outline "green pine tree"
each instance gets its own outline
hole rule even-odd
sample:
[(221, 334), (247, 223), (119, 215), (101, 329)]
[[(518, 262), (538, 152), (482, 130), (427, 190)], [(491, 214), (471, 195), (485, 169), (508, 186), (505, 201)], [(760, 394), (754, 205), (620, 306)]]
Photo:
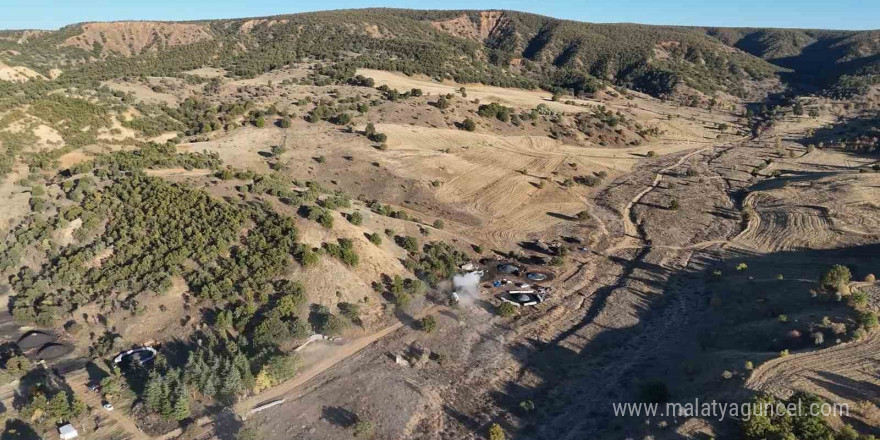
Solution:
[(75, 394), (70, 407), (70, 411), (71, 417), (78, 417), (86, 413), (88, 409), (87, 405), (77, 396)]
[(163, 378), (155, 370), (150, 373), (149, 378), (145, 387), (144, 396), (144, 400), (148, 409), (155, 411), (161, 410), (163, 398)]
[(240, 371), (232, 365), (228, 365), (226, 372), (223, 376), (223, 383), (221, 389), (221, 393), (229, 395), (235, 395), (240, 391), (242, 384)]
[(205, 380), (203, 385), (201, 386), (200, 390), (204, 395), (209, 396), (213, 396), (217, 393), (216, 386), (216, 382), (215, 377), (212, 373), (212, 375), (207, 375), (207, 379)]
[(163, 381), (162, 386), (162, 391), (163, 397), (161, 403), (160, 414), (165, 418), (169, 418), (173, 415), (174, 410), (170, 396), (170, 389), (167, 381)]
[(70, 407), (66, 391), (61, 391), (48, 401), (46, 408), (47, 415), (51, 418), (60, 422), (62, 422), (68, 419), (70, 415)]
[(176, 389), (172, 415), (175, 420), (180, 421), (190, 417), (190, 405), (188, 391), (185, 384), (180, 384)]

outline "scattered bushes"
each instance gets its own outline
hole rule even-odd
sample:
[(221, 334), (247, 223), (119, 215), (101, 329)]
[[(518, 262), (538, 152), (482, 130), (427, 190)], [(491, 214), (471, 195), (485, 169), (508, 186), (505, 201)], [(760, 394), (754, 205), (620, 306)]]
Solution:
[(308, 319), (316, 333), (331, 336), (339, 335), (347, 326), (347, 323), (338, 316), (331, 313), (329, 309), (325, 306), (317, 304), (312, 304)]
[(472, 132), (476, 130), (476, 125), (472, 118), (467, 118), (460, 124), (460, 128), (464, 130)]
[(436, 329), (437, 325), (436, 318), (432, 315), (427, 315), (421, 319), (419, 325), (420, 329), (421, 329), (427, 333), (433, 333)]
[(509, 122), (510, 116), (514, 112), (513, 108), (503, 106), (496, 103), (492, 103), (485, 105), (480, 105), (476, 113), (482, 117), (492, 118), (493, 117), (503, 122)]
[(363, 217), (360, 211), (355, 211), (350, 214), (347, 217), (350, 223), (357, 226), (361, 225), (363, 221)]
[(419, 251), (419, 246), (418, 239), (414, 237), (410, 236), (395, 236), (395, 242), (402, 248), (408, 251), (409, 253), (414, 254)]
[(375, 232), (370, 234), (369, 233), (368, 239), (370, 242), (377, 246), (381, 245), (383, 241), (382, 238), (381, 234), (377, 233), (379, 232)]
[(351, 321), (356, 323), (360, 322), (360, 308), (358, 304), (351, 303), (347, 302), (341, 302), (336, 306), (339, 308), (341, 315), (347, 318)]
[(407, 267), (421, 279), (432, 285), (436, 285), (440, 280), (448, 280), (457, 272), (458, 268), (468, 260), (467, 255), (444, 242), (435, 241), (424, 245), (422, 252), (417, 260), (411, 259), (406, 262)]
[(319, 206), (309, 206), (305, 208), (306, 210), (308, 219), (317, 222), (327, 229), (333, 229), (333, 217), (329, 210)]
[(449, 100), (444, 96), (442, 94), (434, 104), (435, 107), (439, 109), (443, 110), (447, 109), (450, 105), (450, 104)]
[(322, 247), (326, 253), (338, 259), (349, 266), (357, 266), (359, 262), (359, 258), (353, 248), (353, 243), (351, 239), (339, 238), (336, 243), (323, 243)]
[(505, 318), (511, 317), (515, 315), (517, 309), (514, 305), (507, 302), (502, 302), (496, 309), (498, 315)]
[[(778, 399), (769, 395), (755, 396), (750, 402), (752, 409), (751, 417), (742, 419), (743, 436), (747, 440), (795, 438), (802, 439), (827, 439), (854, 440), (858, 438), (858, 434), (851, 436), (844, 433), (853, 429), (848, 427), (843, 429), (840, 433), (835, 432), (821, 414), (812, 413), (806, 409), (811, 407), (822, 408), (825, 402), (816, 396), (798, 390), (787, 400)], [(793, 414), (783, 411), (759, 411), (758, 408), (776, 408), (780, 406), (805, 408), (804, 411), (798, 411)]]
[(832, 292), (844, 292), (848, 291), (848, 286), (851, 280), (851, 271), (846, 267), (841, 265), (835, 264), (829, 270), (824, 273), (820, 279), (820, 285), (825, 289)]

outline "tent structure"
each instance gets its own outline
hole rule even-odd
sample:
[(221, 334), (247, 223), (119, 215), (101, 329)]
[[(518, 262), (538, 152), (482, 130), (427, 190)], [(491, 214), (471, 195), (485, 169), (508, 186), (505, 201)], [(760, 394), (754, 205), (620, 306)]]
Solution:
[(71, 439), (78, 437), (78, 433), (76, 429), (70, 424), (65, 424), (59, 428), (59, 435), (62, 440), (66, 440)]
[(123, 361), (124, 358), (128, 356), (133, 356), (136, 362), (142, 365), (151, 360), (157, 355), (157, 351), (153, 348), (148, 346), (146, 347), (142, 347), (129, 350), (121, 353), (114, 359), (114, 363), (118, 364)]

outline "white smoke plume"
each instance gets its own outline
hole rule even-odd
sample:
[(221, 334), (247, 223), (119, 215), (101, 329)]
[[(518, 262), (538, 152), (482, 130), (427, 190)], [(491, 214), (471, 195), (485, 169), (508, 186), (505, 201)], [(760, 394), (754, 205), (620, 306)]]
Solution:
[(470, 304), (478, 298), (479, 292), (480, 274), (473, 272), (456, 275), (453, 278), (453, 286), (459, 297), (459, 303)]

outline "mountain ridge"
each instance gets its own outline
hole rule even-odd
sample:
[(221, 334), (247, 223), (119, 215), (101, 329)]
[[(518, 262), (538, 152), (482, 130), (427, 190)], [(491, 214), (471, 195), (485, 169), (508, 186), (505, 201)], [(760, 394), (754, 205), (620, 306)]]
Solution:
[[(50, 32), (0, 31), (0, 60), (9, 66), (24, 66), (46, 76), (50, 69), (89, 71), (92, 64), (104, 62), (108, 73), (132, 74), (132, 68), (120, 69), (117, 65), (158, 63), (171, 65), (171, 69), (161, 69), (163, 75), (182, 71), (174, 66), (180, 52), (202, 52), (189, 60), (226, 69), (236, 76), (252, 76), (302, 58), (330, 60), (354, 68), (363, 67), (422, 74), (464, 82), (481, 82), (494, 85), (567, 90), (575, 94), (594, 92), (601, 81), (659, 96), (671, 95), (681, 84), (709, 96), (720, 91), (743, 97), (754, 81), (793, 77), (814, 87), (831, 87), (843, 77), (857, 77), (860, 81), (873, 82), (880, 67), (880, 31), (844, 31), (832, 30), (674, 26), (621, 23), (589, 23), (503, 9), (473, 10), (417, 10), (386, 8), (371, 8), (311, 12), (260, 17), (182, 21), (132, 20), (75, 23)], [(819, 76), (813, 65), (834, 66)], [(96, 68), (86, 74), (93, 77)]]

